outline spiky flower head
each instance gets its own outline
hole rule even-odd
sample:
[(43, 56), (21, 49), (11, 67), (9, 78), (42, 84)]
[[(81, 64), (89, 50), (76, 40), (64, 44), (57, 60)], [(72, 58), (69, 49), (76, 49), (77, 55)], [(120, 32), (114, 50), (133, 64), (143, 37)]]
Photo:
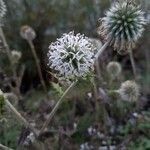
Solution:
[(106, 69), (108, 73), (111, 77), (112, 78), (114, 79), (115, 78), (119, 76), (122, 70), (122, 68), (120, 64), (120, 63), (113, 61), (111, 62), (109, 62), (106, 68)]
[(18, 62), (22, 55), (22, 53), (18, 51), (14, 50), (12, 51), (11, 52), (11, 56), (13, 64), (14, 63), (18, 63)]
[(85, 77), (90, 71), (94, 69), (94, 54), (95, 48), (88, 38), (86, 36), (82, 35), (79, 33), (75, 35), (74, 32), (70, 32), (67, 34), (63, 34), (61, 38), (58, 38), (56, 42), (51, 43), (49, 47), (48, 57), (49, 61), (48, 64), (50, 67), (51, 68), (56, 71), (56, 74), (59, 79), (64, 80), (72, 81), (79, 77)]
[(6, 6), (3, 0), (0, 0), (0, 25), (1, 23), (1, 22), (6, 13), (7, 9), (6, 10)]
[(144, 28), (145, 23), (146, 25), (146, 21), (144, 17), (144, 13), (140, 10), (140, 7), (130, 2), (130, 3), (126, 0), (122, 2), (115, 2), (112, 6), (109, 11), (106, 12), (106, 16), (105, 17), (101, 19), (101, 25), (99, 28), (99, 34), (100, 34), (105, 37), (107, 41), (110, 41), (110, 44), (114, 46), (114, 49), (118, 51), (120, 53), (126, 53), (130, 50), (134, 48), (137, 41), (142, 35)]
[(36, 34), (33, 28), (27, 25), (25, 25), (21, 27), (20, 32), (21, 37), (29, 41), (31, 41), (35, 39), (36, 35)]
[(139, 87), (136, 82), (128, 80), (128, 81), (123, 82), (121, 85), (120, 89), (118, 91), (122, 99), (123, 100), (133, 102), (131, 101), (136, 101), (138, 99), (140, 91), (139, 92)]

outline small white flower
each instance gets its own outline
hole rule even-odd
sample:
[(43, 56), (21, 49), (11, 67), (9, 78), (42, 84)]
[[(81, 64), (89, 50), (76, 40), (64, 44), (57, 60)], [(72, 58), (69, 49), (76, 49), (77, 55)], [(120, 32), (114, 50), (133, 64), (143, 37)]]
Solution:
[(142, 35), (142, 34), (144, 30), (144, 25), (146, 24), (146, 20), (144, 16), (144, 13), (141, 11), (139, 6), (135, 6), (134, 4), (130, 3), (129, 4), (126, 0), (122, 2), (115, 2), (112, 6), (109, 11), (106, 12), (106, 17), (102, 18), (102, 24), (99, 29), (100, 29), (99, 34), (100, 34), (106, 38), (106, 40), (110, 41), (111, 39), (111, 45), (113, 45), (115, 49), (116, 50), (121, 53), (122, 52), (124, 52), (125, 53), (134, 48), (137, 41)]
[(5, 15), (7, 10), (6, 7), (6, 6), (3, 0), (0, 0), (0, 22), (1, 20), (4, 16)]
[(67, 81), (74, 80), (79, 77), (85, 77), (90, 71), (94, 69), (94, 52), (96, 48), (93, 45), (88, 38), (83, 35), (82, 35), (79, 33), (75, 35), (74, 32), (69, 32), (68, 34), (64, 33), (62, 37), (57, 39), (56, 42), (51, 43), (49, 47), (48, 57), (49, 61), (48, 64), (50, 67), (51, 68), (55, 70), (58, 77), (63, 80), (69, 80)]

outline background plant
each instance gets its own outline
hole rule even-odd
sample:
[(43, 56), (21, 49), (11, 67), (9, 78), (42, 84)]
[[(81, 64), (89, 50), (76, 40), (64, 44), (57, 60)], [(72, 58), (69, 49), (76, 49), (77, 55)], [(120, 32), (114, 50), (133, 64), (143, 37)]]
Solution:
[[(149, 87), (150, 83), (149, 74), (149, 24), (143, 37), (137, 44), (137, 47), (134, 52), (137, 71), (139, 75), (138, 82), (142, 87), (140, 91), (141, 92), (139, 100), (135, 103), (121, 101), (119, 95), (115, 93), (109, 93), (109, 90), (118, 90), (122, 82), (133, 79), (130, 62), (128, 56), (121, 56), (116, 54), (110, 46), (100, 59), (100, 65), (102, 81), (98, 88), (98, 98), (103, 100), (103, 105), (106, 109), (109, 115), (106, 121), (108, 132), (103, 128), (103, 123), (101, 119), (95, 121), (95, 106), (93, 84), (90, 82), (91, 78), (85, 81), (79, 80), (79, 84), (69, 93), (60, 106), (52, 121), (49, 125), (45, 134), (40, 136), (46, 147), (56, 149), (60, 147), (63, 149), (77, 149), (82, 148), (85, 146), (97, 148), (103, 148), (107, 146), (116, 146), (120, 147), (129, 146), (130, 149), (137, 149), (137, 147), (148, 148), (149, 138), (149, 106), (148, 102), (149, 98)], [(46, 57), (48, 49), (48, 45), (62, 35), (62, 33), (67, 33), (73, 29), (76, 33), (83, 33), (87, 36), (97, 38), (96, 27), (99, 25), (97, 21), (99, 17), (103, 17), (105, 12), (110, 7), (110, 1), (102, 1), (78, 0), (74, 1), (68, 0), (59, 2), (56, 0), (49, 1), (45, 0), (31, 0), (33, 1), (23, 0), (21, 1), (14, 0), (6, 2), (8, 9), (6, 18), (2, 21), (4, 25), (3, 29), (10, 47), (22, 52), (22, 57), (19, 62), (18, 67), (23, 63), (26, 67), (21, 86), (21, 93), (23, 96), (24, 102), (24, 111), (20, 107), (19, 111), (32, 125), (38, 129), (42, 127), (43, 123), (55, 105), (57, 100), (65, 89), (60, 83), (59, 85), (57, 78), (49, 73)], [(32, 59), (30, 49), (24, 40), (21, 39), (19, 33), (20, 27), (26, 23), (34, 28), (37, 34), (37, 38), (33, 41), (39, 58), (42, 62), (41, 66), (43, 75), (46, 82), (49, 87), (50, 100), (48, 102), (45, 98), (45, 94), (41, 91), (40, 83), (34, 62)], [(14, 121), (7, 117), (7, 111), (2, 117), (7, 118), (8, 128), (1, 124), (5, 129), (1, 128), (0, 135), (0, 142), (5, 145), (14, 148), (18, 147), (17, 140), (20, 146), (24, 145), (26, 134), (30, 136), (30, 131), (25, 128), (21, 129), (21, 125), (16, 126)], [(2, 52), (0, 56), (0, 64), (1, 68), (0, 73), (0, 88), (9, 93), (10, 91), (7, 85), (11, 78), (11, 69), (2, 48)], [(118, 61), (122, 67), (122, 72), (116, 80), (115, 78), (109, 87), (110, 77), (106, 70), (106, 66), (111, 61)], [(136, 0), (139, 4), (141, 3), (145, 12), (149, 11), (149, 0), (141, 1)], [(51, 86), (50, 82), (57, 84), (57, 86)], [(13, 102), (14, 102), (13, 98), (9, 99)], [(9, 139), (13, 136), (13, 140)], [(15, 27), (12, 31), (12, 26)], [(147, 13), (144, 15), (148, 17)]]

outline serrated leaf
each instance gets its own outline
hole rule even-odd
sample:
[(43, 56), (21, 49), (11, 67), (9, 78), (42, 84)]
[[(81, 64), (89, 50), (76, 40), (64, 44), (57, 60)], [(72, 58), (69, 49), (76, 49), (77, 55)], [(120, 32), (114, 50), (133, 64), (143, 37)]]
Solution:
[(52, 82), (52, 84), (53, 88), (57, 91), (55, 92), (58, 92), (59, 95), (62, 95), (64, 93), (61, 86), (57, 83)]

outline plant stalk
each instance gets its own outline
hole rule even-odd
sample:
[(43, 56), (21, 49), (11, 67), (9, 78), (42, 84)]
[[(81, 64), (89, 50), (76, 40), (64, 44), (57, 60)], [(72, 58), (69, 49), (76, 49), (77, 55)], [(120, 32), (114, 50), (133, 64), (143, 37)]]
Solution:
[(133, 73), (135, 80), (137, 78), (136, 67), (134, 59), (132, 50), (130, 50), (129, 53), (129, 55), (132, 67)]
[(97, 53), (95, 58), (96, 58), (97, 61), (98, 59), (103, 52), (108, 46), (109, 45), (111, 40), (110, 40), (106, 42), (100, 49)]
[(16, 109), (9, 101), (6, 97), (5, 95), (5, 102), (6, 104), (12, 112), (13, 113), (14, 113), (17, 119), (27, 127), (29, 127), (35, 135), (36, 137), (37, 135), (37, 131), (33, 128), (35, 127), (31, 126), (29, 122), (19, 113)]
[[(40, 62), (36, 53), (36, 52), (33, 42), (30, 40), (28, 40), (28, 42), (30, 46), (33, 56), (34, 57), (37, 69), (40, 79), (42, 85), (45, 92), (46, 94), (47, 92), (47, 88), (43, 77), (40, 65)], [(47, 95), (47, 97), (48, 97), (48, 96)]]
[(77, 82), (78, 81), (76, 81), (72, 83), (66, 90), (58, 101), (53, 109), (49, 115), (47, 120), (45, 122), (40, 131), (39, 136), (40, 134), (41, 133), (42, 133), (48, 125), (55, 114), (59, 107), (62, 101), (67, 94), (68, 94), (72, 87), (74, 87)]
[(1, 144), (0, 145), (0, 149), (5, 150), (14, 150), (10, 148)]

